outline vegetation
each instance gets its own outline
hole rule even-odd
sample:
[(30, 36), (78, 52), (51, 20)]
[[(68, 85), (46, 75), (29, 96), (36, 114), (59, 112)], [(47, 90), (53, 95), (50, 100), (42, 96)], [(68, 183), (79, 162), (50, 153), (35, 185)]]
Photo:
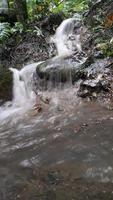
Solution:
[[(62, 12), (67, 17), (71, 16), (77, 12), (83, 13), (87, 13), (88, 17), (88, 19), (86, 16), (85, 20), (89, 23), (92, 28), (92, 31), (96, 34), (97, 34), (96, 40), (101, 40), (102, 40), (101, 34), (99, 33), (102, 33), (104, 29), (112, 28), (113, 22), (113, 12), (111, 11), (112, 5), (111, 6), (112, 1), (110, 0), (108, 2), (108, 3), (104, 0), (96, 1), (98, 0), (73, 0), (40, 0), (0, 0), (0, 45), (6, 44), (8, 39), (9, 38), (13, 35), (17, 33), (21, 33), (30, 31), (28, 24), (29, 24), (34, 21), (38, 20), (43, 19), (49, 15)], [(107, 42), (108, 44), (106, 49), (102, 51), (107, 55), (112, 55), (112, 42), (109, 46), (108, 40)], [(39, 27), (35, 26), (34, 25), (34, 30), (31, 31), (36, 33), (40, 33)], [(105, 40), (100, 42), (105, 43)], [(108, 7), (110, 7), (110, 12), (108, 8)], [(99, 39), (99, 35), (100, 35), (100, 39)], [(104, 7), (102, 6), (105, 5)]]
[[(82, 11), (88, 7), (89, 0), (74, 0), (76, 1), (70, 0), (52, 0), (54, 1), (48, 0), (10, 0), (6, 1), (1, 0), (0, 3), (1, 10), (0, 17), (0, 45), (2, 45), (7, 42), (7, 39), (11, 37), (13, 34), (18, 33), (22, 33), (22, 32), (27, 30), (27, 24), (29, 21), (33, 21), (35, 19), (39, 19), (44, 17), (51, 13), (57, 13), (61, 12), (65, 13), (66, 16), (71, 15), (71, 14), (76, 12), (77, 11), (81, 12)], [(5, 4), (5, 9), (4, 10), (4, 6)], [(4, 1), (5, 3), (4, 5), (3, 3)]]
[(7, 23), (0, 23), (0, 46), (6, 43), (9, 38), (14, 34), (17, 33), (22, 33), (24, 29), (22, 24), (20, 22), (16, 22), (14, 26), (13, 27), (9, 24), (11, 23), (5, 22)]

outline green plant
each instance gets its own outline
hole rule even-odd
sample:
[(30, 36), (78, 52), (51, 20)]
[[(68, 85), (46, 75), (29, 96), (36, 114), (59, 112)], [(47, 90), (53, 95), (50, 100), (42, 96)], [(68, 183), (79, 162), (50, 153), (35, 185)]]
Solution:
[(53, 13), (57, 13), (63, 11), (64, 7), (64, 1), (62, 0), (58, 0), (50, 1), (48, 0), (49, 8), (49, 10)]
[(65, 0), (64, 7), (63, 11), (69, 13), (80, 12), (88, 8), (88, 6), (89, 0), (74, 0), (76, 1), (70, 0)]
[(0, 44), (4, 43), (11, 35), (12, 31), (11, 33), (11, 28), (9, 23), (0, 23)]
[(29, 18), (32, 18), (33, 17), (36, 10), (36, 0), (27, 0), (27, 6), (28, 14)]
[(40, 29), (36, 26), (35, 25), (33, 32), (34, 34), (35, 32), (37, 36), (43, 36), (43, 34), (41, 30), (42, 29)]
[(11, 28), (11, 33), (13, 34), (14, 33), (18, 33), (16, 32), (21, 33), (24, 31), (23, 23), (22, 25), (20, 22), (16, 22), (14, 27)]
[(5, 43), (6, 43), (6, 42), (13, 34), (18, 33), (22, 33), (24, 29), (22, 24), (20, 22), (16, 22), (14, 27), (11, 27), (9, 23), (0, 23), (0, 43), (1, 45)]

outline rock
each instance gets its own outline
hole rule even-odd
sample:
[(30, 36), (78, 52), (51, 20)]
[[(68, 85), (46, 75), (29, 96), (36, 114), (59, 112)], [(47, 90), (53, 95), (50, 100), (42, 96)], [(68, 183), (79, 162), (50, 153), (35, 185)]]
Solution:
[(93, 56), (94, 54), (94, 58), (99, 59), (104, 59), (105, 57), (105, 55), (101, 52), (103, 51), (94, 51)]
[(3, 13), (0, 12), (0, 22), (7, 22), (11, 24), (12, 25), (16, 24), (14, 23), (18, 21), (17, 20), (16, 14), (14, 10), (10, 11), (9, 13), (5, 13), (1, 12)]
[(77, 94), (79, 97), (85, 98), (91, 95), (89, 91), (86, 89), (82, 89), (80, 88)]
[(110, 83), (106, 80), (90, 79), (85, 81), (84, 81), (80, 84), (80, 88), (78, 92), (78, 96), (85, 98), (86, 97), (91, 97), (91, 96), (96, 98), (98, 93), (102, 91), (108, 92), (110, 87)]
[(72, 82), (72, 84), (76, 81), (85, 76), (86, 76), (84, 69), (87, 65), (87, 60), (85, 57), (81, 62), (79, 61), (74, 61), (70, 58), (61, 58), (57, 57), (59, 58), (53, 58), (46, 61), (37, 66), (36, 73), (37, 73), (38, 81), (40, 78), (40, 84), (42, 84), (42, 86), (45, 81), (47, 83), (48, 81), (52, 83), (53, 85), (61, 83)]
[(41, 22), (41, 27), (42, 29), (50, 31), (50, 33), (53, 33), (54, 29), (60, 25), (64, 18), (63, 13), (54, 13), (56, 14), (51, 14), (47, 17)]
[(13, 78), (12, 76), (12, 72), (9, 71), (9, 70), (2, 66), (0, 66), (0, 100), (2, 100), (2, 103), (5, 101), (11, 100), (12, 98), (12, 82)]
[[(61, 86), (69, 82), (73, 84), (78, 80), (82, 80), (80, 84), (80, 88), (78, 92), (78, 96), (85, 98), (85, 97), (89, 96), (96, 98), (98, 93), (102, 92), (100, 91), (108, 92), (110, 87), (110, 79), (106, 80), (107, 73), (108, 75), (113, 64), (113, 58), (95, 59), (93, 55), (91, 55), (87, 58), (85, 58), (84, 54), (78, 55), (76, 55), (76, 54), (71, 57), (66, 58), (56, 57), (48, 60), (44, 62), (37, 66), (36, 73), (37, 78), (38, 82), (36, 90), (38, 89), (42, 89), (43, 88), (44, 90), (48, 89), (48, 86), (56, 87), (60, 84)], [(82, 60), (81, 62), (79, 61)]]
[[(91, 55), (87, 58), (83, 58), (83, 54), (81, 57), (81, 63), (80, 61), (80, 57), (78, 60), (77, 57), (73, 55), (71, 58), (66, 58), (56, 57), (48, 60), (44, 62), (37, 66), (36, 72), (39, 82), (38, 81), (38, 86), (40, 85), (43, 89), (47, 89), (48, 81), (49, 83), (51, 82), (53, 86), (57, 85), (60, 83), (72, 82), (72, 84), (73, 84), (80, 79), (84, 80), (85, 79), (80, 86), (80, 87), (84, 88), (81, 90), (88, 88), (88, 89), (91, 88), (91, 92), (95, 91), (95, 88), (97, 92), (101, 90), (101, 89), (106, 90), (107, 90), (109, 84), (105, 81), (107, 80), (100, 80), (99, 76), (97, 75), (101, 75), (101, 77), (105, 74), (109, 72), (110, 65), (111, 67), (113, 63), (113, 59), (106, 58), (104, 59), (94, 59), (92, 55)], [(85, 89), (85, 94), (83, 94), (83, 96), (87, 94), (87, 92)]]
[(87, 74), (87, 78), (94, 78), (98, 76), (98, 74), (101, 74), (99, 73), (103, 74), (108, 72), (111, 65), (113, 65), (113, 59), (107, 58), (103, 59), (94, 59), (94, 63), (93, 63), (87, 68), (85, 70)]

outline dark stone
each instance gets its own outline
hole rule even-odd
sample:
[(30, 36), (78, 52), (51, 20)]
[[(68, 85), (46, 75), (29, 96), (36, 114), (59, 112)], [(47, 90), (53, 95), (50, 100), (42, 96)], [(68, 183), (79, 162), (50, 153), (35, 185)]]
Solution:
[(87, 89), (81, 90), (83, 89), (79, 89), (78, 93), (76, 94), (80, 97), (85, 98), (91, 95), (91, 94)]
[(2, 66), (0, 66), (0, 98), (3, 104), (4, 101), (8, 101), (12, 99), (12, 88), (13, 86), (12, 79), (13, 81), (12, 72), (9, 71), (9, 70)]
[(97, 59), (101, 59), (105, 58), (105, 56), (101, 51), (95, 51), (93, 55), (95, 56), (93, 57)]
[(41, 27), (42, 29), (46, 29), (52, 33), (53, 31), (54, 33), (54, 28), (55, 28), (60, 25), (64, 18), (63, 13), (54, 13), (56, 14), (51, 14), (41, 22)]
[(83, 81), (81, 84), (82, 87), (85, 87), (96, 88), (100, 87), (101, 83), (99, 80), (85, 80), (87, 81)]
[(15, 12), (16, 11), (11, 11), (8, 13), (0, 12), (0, 22), (8, 22), (9, 23), (13, 26), (15, 23), (16, 21), (17, 23), (17, 18)]
[[(87, 65), (87, 59), (82, 63), (81, 63), (77, 61), (75, 62), (74, 60), (73, 62), (71, 58), (62, 59), (64, 58), (54, 58), (46, 61), (37, 66), (36, 73), (37, 73), (38, 81), (40, 78), (40, 83), (46, 83), (46, 87), (47, 85), (47, 81), (51, 82), (54, 85), (58, 83), (61, 83), (72, 82), (73, 85), (74, 83), (74, 82), (82, 78), (86, 77), (86, 72), (84, 70)], [(86, 66), (85, 64), (86, 62)]]
[(51, 185), (57, 185), (62, 182), (63, 178), (60, 173), (56, 171), (57, 172), (52, 171), (54, 172), (50, 172), (47, 174), (46, 181), (47, 183)]
[(78, 92), (78, 96), (83, 97), (83, 98), (93, 96), (94, 91), (96, 94), (102, 91), (107, 92), (108, 92), (110, 87), (110, 83), (106, 80), (91, 79), (89, 80), (84, 81), (80, 84), (80, 88)]
[(113, 59), (107, 58), (103, 59), (96, 59), (93, 61), (95, 62), (90, 65), (89, 66), (86, 70), (86, 71), (88, 75), (87, 79), (88, 78), (92, 78), (91, 79), (96, 77), (100, 74), (102, 74), (108, 72), (111, 65), (112, 67), (113, 63)]

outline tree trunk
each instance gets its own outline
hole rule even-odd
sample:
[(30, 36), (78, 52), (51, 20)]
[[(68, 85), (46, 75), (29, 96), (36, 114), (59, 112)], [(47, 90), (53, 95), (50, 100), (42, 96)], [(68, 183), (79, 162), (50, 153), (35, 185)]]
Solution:
[(26, 23), (28, 16), (27, 9), (26, 0), (14, 0), (14, 4), (17, 17), (17, 20), (25, 26), (23, 27), (26, 27)]

